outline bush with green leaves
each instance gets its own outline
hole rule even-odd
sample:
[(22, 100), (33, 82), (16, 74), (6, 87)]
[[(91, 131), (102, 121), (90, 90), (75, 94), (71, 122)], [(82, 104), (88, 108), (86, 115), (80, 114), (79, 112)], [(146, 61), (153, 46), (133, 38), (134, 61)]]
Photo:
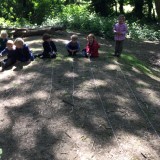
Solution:
[(141, 25), (141, 24), (137, 22), (132, 22), (134, 23), (129, 24), (129, 34), (132, 39), (139, 40), (149, 40), (153, 41), (156, 40), (160, 40), (160, 30), (154, 28), (153, 26), (144, 24), (145, 25)]
[(54, 26), (64, 25), (69, 29), (77, 29), (84, 32), (91, 32), (97, 35), (99, 35), (104, 36), (109, 38), (113, 37), (112, 30), (112, 29), (115, 19), (111, 18), (106, 18), (98, 16), (95, 12), (91, 13), (88, 8), (88, 5), (66, 5), (68, 6), (63, 6), (62, 11), (62, 12), (57, 15), (56, 16), (56, 17), (52, 16), (48, 17), (42, 25), (47, 25)]

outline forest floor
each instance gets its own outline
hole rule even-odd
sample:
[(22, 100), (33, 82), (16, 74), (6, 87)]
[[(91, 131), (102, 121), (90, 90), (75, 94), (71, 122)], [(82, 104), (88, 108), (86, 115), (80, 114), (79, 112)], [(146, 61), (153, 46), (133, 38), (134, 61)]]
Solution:
[[(73, 58), (67, 56), (65, 46), (73, 32), (60, 32), (55, 34), (53, 38), (58, 50), (58, 57), (53, 60), (45, 60), (37, 59), (29, 64), (16, 68), (14, 67), (0, 73), (0, 152), (2, 160), (160, 160), (160, 61), (160, 46), (159, 42), (136, 42), (129, 39), (126, 39), (122, 56), (118, 59), (112, 56), (114, 49), (114, 41), (108, 40), (98, 37), (97, 39), (101, 46), (100, 50), (100, 57), (96, 59), (91, 59), (83, 58), (79, 55)], [(41, 37), (29, 37), (24, 39), (35, 54), (42, 52), (42, 42)], [(86, 45), (86, 35), (78, 32), (81, 49)]]

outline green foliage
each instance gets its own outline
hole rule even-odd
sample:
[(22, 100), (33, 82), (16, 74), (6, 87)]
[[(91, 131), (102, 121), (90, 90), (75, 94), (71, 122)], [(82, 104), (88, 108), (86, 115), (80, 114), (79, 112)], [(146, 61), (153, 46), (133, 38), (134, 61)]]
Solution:
[(140, 71), (147, 75), (149, 74), (153, 74), (151, 70), (148, 65), (144, 62), (143, 62), (138, 59), (133, 55), (125, 53), (126, 54), (122, 54), (122, 56), (120, 57), (122, 57), (120, 61), (121, 61), (126, 65), (133, 67), (134, 67)]
[(76, 29), (80, 30), (84, 32), (91, 32), (98, 35), (103, 35), (103, 36), (111, 38), (113, 34), (112, 33), (112, 27), (115, 19), (111, 18), (106, 18), (98, 16), (95, 12), (91, 13), (90, 12), (88, 8), (90, 6), (86, 5), (78, 5), (80, 6), (74, 5), (66, 5), (68, 6), (63, 6), (62, 11), (62, 12), (57, 15), (52, 17), (51, 16), (47, 18), (43, 24), (44, 25), (67, 25), (65, 26), (69, 29)]
[(129, 24), (129, 33), (130, 37), (136, 40), (159, 40), (160, 38), (160, 30), (158, 30), (152, 26), (151, 25), (147, 25), (147, 24), (142, 25), (137, 22), (132, 22), (134, 23)]

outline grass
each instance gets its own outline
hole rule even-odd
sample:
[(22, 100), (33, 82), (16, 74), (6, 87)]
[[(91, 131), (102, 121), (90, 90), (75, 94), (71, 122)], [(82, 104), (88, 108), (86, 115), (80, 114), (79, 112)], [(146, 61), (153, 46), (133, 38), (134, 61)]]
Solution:
[(148, 65), (144, 62), (136, 58), (134, 55), (125, 53), (126, 54), (122, 54), (120, 59), (120, 63), (121, 61), (122, 63), (131, 67), (133, 67), (137, 69), (143, 73), (147, 75), (149, 74), (154, 75), (152, 71), (149, 66), (150, 65)]

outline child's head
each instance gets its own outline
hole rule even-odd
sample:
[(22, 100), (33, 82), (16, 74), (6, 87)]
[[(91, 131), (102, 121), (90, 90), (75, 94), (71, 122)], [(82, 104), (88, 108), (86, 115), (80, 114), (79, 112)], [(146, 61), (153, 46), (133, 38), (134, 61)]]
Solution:
[(1, 31), (1, 37), (2, 39), (6, 39), (8, 36), (8, 35), (6, 31)]
[(14, 42), (14, 44), (16, 47), (17, 48), (23, 48), (24, 42), (25, 41), (21, 38), (16, 38)]
[(95, 38), (94, 34), (89, 34), (87, 37), (88, 42), (91, 43), (93, 42)]
[(12, 50), (13, 49), (14, 43), (12, 40), (8, 40), (6, 44), (6, 45), (8, 49), (8, 50)]
[(73, 42), (77, 42), (78, 38), (78, 36), (76, 35), (72, 35), (71, 38), (72, 43)]
[(51, 35), (50, 35), (46, 33), (45, 33), (42, 38), (44, 42), (45, 41), (50, 41), (51, 37)]
[(123, 15), (119, 15), (118, 20), (118, 21), (120, 24), (124, 23), (125, 19), (125, 16)]

